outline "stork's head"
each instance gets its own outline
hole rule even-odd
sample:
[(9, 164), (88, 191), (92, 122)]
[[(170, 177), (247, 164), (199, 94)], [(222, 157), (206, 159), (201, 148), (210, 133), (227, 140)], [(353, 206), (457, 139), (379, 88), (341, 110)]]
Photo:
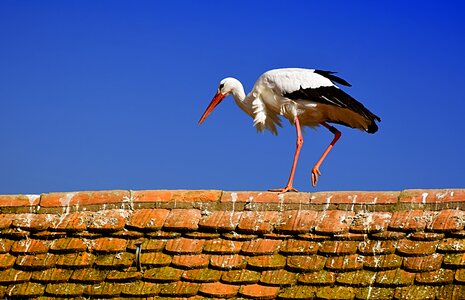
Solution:
[(198, 124), (199, 125), (206, 119), (218, 104), (228, 95), (232, 93), (236, 90), (237, 90), (240, 85), (241, 87), (241, 83), (236, 79), (231, 77), (229, 77), (222, 80), (221, 81), (218, 87), (217, 91), (215, 95), (206, 109), (199, 121)]

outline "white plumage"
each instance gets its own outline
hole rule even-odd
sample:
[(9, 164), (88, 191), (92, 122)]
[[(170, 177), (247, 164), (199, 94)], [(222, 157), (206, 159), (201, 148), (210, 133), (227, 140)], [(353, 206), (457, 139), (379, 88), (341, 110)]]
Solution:
[(351, 86), (346, 81), (334, 75), (334, 72), (311, 69), (287, 68), (271, 70), (266, 72), (258, 78), (251, 92), (246, 96), (242, 85), (237, 79), (229, 77), (221, 81), (216, 94), (199, 121), (199, 126), (213, 110), (227, 95), (231, 94), (239, 107), (253, 118), (253, 123), (259, 132), (267, 129), (277, 135), (277, 127), (281, 126), (280, 115), (296, 125), (297, 135), (297, 147), (292, 170), (288, 183), (285, 188), (277, 190), (284, 192), (292, 190), (296, 191), (292, 186), (295, 168), (303, 139), (300, 132), (300, 126), (315, 126), (322, 125), (334, 133), (335, 137), (313, 169), (312, 174), (312, 183), (315, 187), (318, 177), (320, 164), (342, 133), (325, 122), (342, 124), (349, 127), (356, 128), (372, 133), (376, 132), (378, 128), (375, 121), (380, 121), (379, 117), (372, 113), (361, 104), (336, 86), (334, 82), (344, 85)]
[(301, 88), (305, 89), (308, 88), (317, 88), (327, 86), (335, 86), (328, 78), (316, 73), (314, 69), (286, 68), (284, 69), (276, 69), (265, 72), (257, 81), (254, 88), (261, 85), (266, 85), (270, 88), (272, 88), (274, 92), (289, 93), (295, 91)]

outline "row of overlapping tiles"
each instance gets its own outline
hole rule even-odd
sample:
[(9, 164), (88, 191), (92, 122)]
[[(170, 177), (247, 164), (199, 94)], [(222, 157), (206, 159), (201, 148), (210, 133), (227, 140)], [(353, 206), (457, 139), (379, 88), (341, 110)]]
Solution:
[[(124, 191), (55, 193), (38, 196), (0, 196), (0, 202), (13, 210), (0, 215), (0, 295), (18, 298), (33, 297), (188, 297), (281, 299), (387, 298), (449, 298), (462, 294), (465, 280), (465, 212), (459, 209), (426, 210), (422, 209), (392, 211), (387, 205), (398, 205), (400, 200), (410, 197), (416, 204), (462, 202), (462, 190), (420, 190), (397, 193), (386, 192), (308, 193), (289, 194), (209, 191)], [(373, 211), (332, 209), (331, 203), (380, 205), (381, 209)], [(305, 203), (322, 204), (318, 210), (306, 209)], [(205, 205), (218, 202), (230, 204), (222, 208)], [(292, 203), (305, 209), (288, 209), (286, 203)], [(43, 210), (41, 206), (58, 208), (56, 212)], [(139, 208), (138, 203), (148, 204), (155, 208)], [(125, 209), (108, 209), (112, 204), (120, 205)], [(91, 205), (98, 205), (96, 211), (87, 210)], [(273, 206), (259, 206), (264, 203), (277, 204)], [(11, 204), (14, 199), (24, 202)]]
[(196, 203), (246, 203), (251, 202), (255, 203), (306, 204), (353, 204), (390, 205), (402, 203), (419, 204), (442, 204), (460, 202), (465, 202), (465, 189), (417, 189), (415, 190), (393, 191), (355, 191), (343, 192), (287, 193), (283, 194), (270, 192), (231, 192), (216, 190), (143, 190), (139, 191), (123, 190), (68, 192), (51, 193), (32, 195), (0, 195), (0, 207), (39, 207), (43, 208), (54, 207), (69, 207), (104, 204), (114, 204), (125, 203), (133, 205), (139, 203), (185, 203), (189, 202)]

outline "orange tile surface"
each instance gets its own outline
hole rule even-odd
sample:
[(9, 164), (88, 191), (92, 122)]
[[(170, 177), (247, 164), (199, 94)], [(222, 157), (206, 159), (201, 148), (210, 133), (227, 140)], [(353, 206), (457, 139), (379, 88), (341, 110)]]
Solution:
[(240, 192), (176, 190), (136, 191), (94, 191), (32, 195), (0, 195), (0, 299), (60, 299), (64, 298), (87, 299), (315, 299), (460, 299), (465, 293), (465, 189), (437, 189), (433, 190), (407, 190), (399, 192), (358, 191), (278, 194), (269, 192)]

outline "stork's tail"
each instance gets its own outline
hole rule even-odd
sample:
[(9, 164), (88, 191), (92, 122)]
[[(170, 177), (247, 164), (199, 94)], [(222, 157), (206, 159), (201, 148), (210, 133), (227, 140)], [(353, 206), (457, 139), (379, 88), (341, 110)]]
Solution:
[(381, 122), (381, 118), (376, 115), (370, 112), (371, 122), (368, 126), (367, 130), (366, 130), (367, 132), (372, 134), (378, 131), (378, 126), (375, 121), (380, 122)]
[(374, 120), (368, 127), (366, 131), (368, 133), (372, 134), (378, 131), (378, 127), (376, 123), (375, 122)]

